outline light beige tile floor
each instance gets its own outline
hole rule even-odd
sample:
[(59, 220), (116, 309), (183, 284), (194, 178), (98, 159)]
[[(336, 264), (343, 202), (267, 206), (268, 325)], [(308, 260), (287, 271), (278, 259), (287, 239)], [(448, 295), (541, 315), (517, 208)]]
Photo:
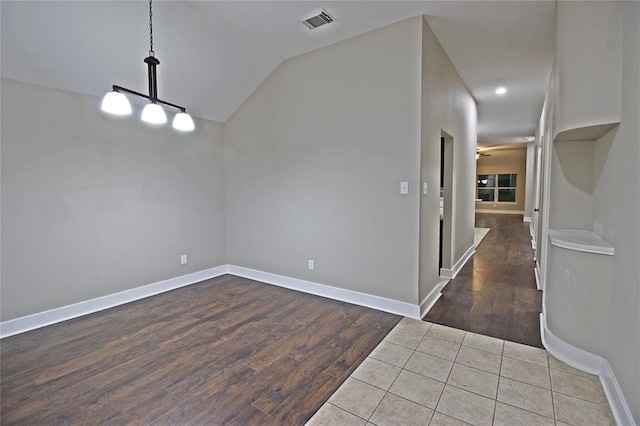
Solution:
[(544, 350), (435, 324), (404, 318), (308, 422), (309, 426), (326, 425), (529, 425), (611, 425), (615, 424), (598, 378), (571, 367), (555, 359)]

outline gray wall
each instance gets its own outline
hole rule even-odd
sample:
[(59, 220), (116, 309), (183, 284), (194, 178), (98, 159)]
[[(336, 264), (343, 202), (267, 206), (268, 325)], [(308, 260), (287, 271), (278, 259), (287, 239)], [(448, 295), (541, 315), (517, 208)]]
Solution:
[[(568, 287), (562, 274), (565, 268), (570, 271), (571, 265), (563, 264), (556, 267), (555, 280), (548, 279), (544, 296), (548, 325), (551, 332), (563, 327), (561, 339), (606, 358), (613, 371), (636, 422), (640, 422), (640, 171), (640, 146), (638, 139), (640, 130), (640, 2), (558, 2), (558, 38), (565, 41), (558, 46), (559, 66), (565, 66), (565, 74), (552, 86), (548, 97), (563, 108), (554, 115), (554, 135), (569, 128), (619, 121), (619, 125), (594, 141), (546, 141), (553, 150), (550, 185), (549, 228), (590, 229), (615, 247), (615, 256), (605, 259), (611, 263), (611, 273), (605, 278), (599, 278), (604, 268), (584, 254), (574, 269), (596, 270), (590, 277), (576, 278), (579, 285), (561, 289), (567, 297), (552, 297), (559, 289), (553, 287)], [(562, 260), (555, 256), (544, 266), (554, 276), (553, 263)], [(598, 326), (575, 320), (580, 317), (587, 318)], [(592, 63), (605, 64), (603, 68), (593, 69)], [(612, 60), (602, 60), (598, 55), (613, 56)], [(589, 303), (575, 303), (588, 297)], [(572, 90), (579, 83), (581, 90)], [(619, 78), (623, 85), (616, 86)], [(559, 119), (564, 120), (555, 128)]]
[[(423, 17), (416, 17), (289, 60), (282, 64), (225, 124), (229, 263), (410, 303), (417, 304), (439, 283), (438, 254), (440, 136), (442, 129), (454, 137), (455, 190), (451, 255), (454, 264), (473, 244), (476, 121), (476, 104)], [(410, 195), (399, 195), (399, 181), (409, 181)], [(421, 180), (431, 184), (429, 195), (421, 196)], [(307, 259), (316, 261), (315, 271), (307, 271)]]
[[(196, 119), (197, 130), (192, 134), (181, 134), (168, 127), (154, 128), (142, 123), (136, 116), (117, 118), (101, 113), (98, 98), (2, 79), (2, 116), (1, 146), (2, 256), (2, 321), (78, 302), (224, 264), (226, 260), (226, 246), (223, 167), (223, 129), (220, 123)], [(181, 254), (188, 254), (188, 265), (180, 266)]]
[[(99, 112), (99, 99), (3, 79), (2, 176), (2, 259), (3, 321), (228, 263), (418, 305), (438, 283), (438, 222), (439, 138), (442, 130), (454, 137), (451, 263), (455, 263), (473, 244), (473, 206), (475, 174), (476, 110), (474, 102), (425, 20), (418, 16), (283, 62), (224, 125), (199, 119), (195, 135), (178, 134), (169, 127), (151, 128), (134, 117), (115, 118)], [(410, 194), (400, 195), (400, 181), (409, 181)], [(431, 182), (428, 196), (421, 196), (421, 181)], [(189, 254), (189, 265), (179, 265), (180, 254)], [(315, 271), (307, 270), (307, 260), (315, 260)]]
[(594, 187), (593, 230), (612, 244), (616, 250), (613, 259), (613, 272), (608, 324), (608, 343), (605, 355), (612, 367), (621, 386), (636, 422), (640, 423), (640, 231), (640, 119), (640, 32), (640, 2), (623, 2), (622, 113), (621, 123), (616, 131), (603, 137), (594, 143)]
[(550, 209), (549, 228), (554, 229), (586, 229), (591, 230), (592, 225), (593, 192), (592, 187), (593, 165), (593, 141), (556, 141), (551, 146), (552, 151), (551, 182), (549, 193)]
[[(285, 61), (225, 124), (225, 133), (228, 228), (228, 259), (230, 264), (306, 280), (414, 304), (418, 303), (418, 242), (421, 63), (421, 17), (416, 17)], [(399, 195), (400, 181), (409, 181), (410, 195)], [(307, 259), (315, 259), (315, 271), (307, 270)]]
[(451, 210), (451, 244), (445, 244), (451, 251), (449, 256), (443, 255), (443, 259), (450, 259), (450, 265), (443, 264), (443, 268), (449, 269), (473, 246), (475, 173), (475, 151), (477, 143), (477, 112), (475, 103), (459, 75), (426, 21), (422, 19), (422, 103), (421, 126), (421, 162), (420, 167), (421, 181), (428, 183), (430, 190), (420, 198), (420, 273), (419, 298), (421, 302), (439, 282), (438, 254), (439, 246), (439, 193), (440, 169), (440, 138), (443, 131), (453, 138), (453, 177), (452, 188), (447, 188), (446, 192), (454, 195), (445, 199), (445, 214)]

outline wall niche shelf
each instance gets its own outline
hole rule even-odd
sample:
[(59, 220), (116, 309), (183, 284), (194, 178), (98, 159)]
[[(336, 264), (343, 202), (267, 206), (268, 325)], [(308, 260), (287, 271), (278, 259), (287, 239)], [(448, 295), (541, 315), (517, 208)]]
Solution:
[(583, 230), (567, 229), (559, 230), (549, 229), (549, 235), (552, 245), (562, 248), (575, 251), (596, 254), (614, 256), (615, 248), (593, 232), (588, 230)]
[(588, 141), (597, 140), (617, 126), (620, 122), (609, 122), (600, 124), (576, 128), (568, 129), (560, 132), (555, 136), (554, 141), (558, 142), (563, 141)]

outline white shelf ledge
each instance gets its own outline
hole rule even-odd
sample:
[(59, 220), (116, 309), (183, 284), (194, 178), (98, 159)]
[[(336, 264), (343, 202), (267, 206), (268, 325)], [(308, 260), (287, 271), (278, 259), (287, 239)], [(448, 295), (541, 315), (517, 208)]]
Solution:
[(596, 140), (611, 130), (619, 124), (619, 122), (611, 122), (609, 123), (605, 123), (577, 128), (567, 129), (556, 134), (554, 141), (585, 141)]
[(614, 247), (592, 232), (587, 230), (557, 230), (549, 229), (549, 235), (552, 245), (565, 249), (589, 253), (614, 256)]

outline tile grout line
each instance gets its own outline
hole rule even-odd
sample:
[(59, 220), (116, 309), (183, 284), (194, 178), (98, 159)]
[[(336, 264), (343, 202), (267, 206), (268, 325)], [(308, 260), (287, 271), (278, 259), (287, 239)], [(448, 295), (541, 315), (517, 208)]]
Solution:
[(500, 366), (498, 370), (498, 384), (496, 388), (496, 392), (494, 402), (493, 414), (492, 421), (492, 425), (495, 424), (496, 418), (496, 412), (500, 385), (500, 380), (502, 376), (502, 368), (504, 357), (504, 342), (503, 340), (502, 348), (500, 356)]
[(608, 404), (604, 404), (597, 402), (591, 400), (585, 399), (582, 397), (577, 396), (557, 391), (552, 391), (552, 394), (557, 394), (570, 397), (578, 400), (597, 405), (610, 409), (609, 405)]
[[(456, 356), (454, 359), (453, 363), (446, 380), (445, 379), (444, 385), (437, 402), (435, 404), (433, 412), (432, 419), (436, 412), (438, 412), (437, 409), (446, 388), (449, 377), (453, 368), (453, 364), (455, 364), (455, 359), (457, 359), (457, 357), (461, 347), (461, 344), (456, 353)], [(428, 423), (431, 423), (431, 419), (430, 422)], [(465, 334), (466, 336), (466, 331)], [(439, 339), (442, 340), (444, 339)]]
[[(457, 352), (450, 371), (445, 382), (444, 381), (444, 386), (442, 391), (435, 405), (434, 412), (434, 416), (437, 411), (438, 406), (441, 400), (447, 385), (448, 385), (449, 378), (454, 365), (456, 364), (457, 357), (462, 347), (462, 342), (464, 342), (464, 336), (465, 338), (467, 333), (468, 332), (464, 331), (464, 335)], [(456, 417), (450, 416), (449, 414), (441, 413), (442, 414), (456, 419), (462, 422), (467, 423), (467, 422), (463, 420)], [(456, 387), (451, 385), (449, 386), (455, 387), (456, 389), (460, 389)]]
[[(400, 375), (404, 369), (402, 366), (400, 371), (389, 387), (389, 389), (384, 391), (386, 392), (385, 393), (379, 403), (378, 403), (368, 419), (366, 419), (367, 423), (371, 423), (375, 424), (376, 423), (371, 422), (371, 419), (386, 397), (389, 393), (389, 391)], [(417, 350), (413, 349), (413, 352), (404, 364), (405, 365)], [(425, 337), (428, 332), (429, 331), (425, 332)], [(423, 336), (420, 342), (424, 339), (424, 336)], [(395, 393), (394, 396), (396, 396)]]
[(558, 421), (556, 413), (555, 394), (554, 390), (553, 389), (553, 382), (551, 376), (551, 369), (549, 361), (549, 355), (547, 351), (547, 362), (549, 365), (548, 371), (549, 375), (549, 380), (551, 395), (551, 399), (553, 415), (554, 421)]
[[(553, 403), (553, 393), (551, 390), (551, 380), (549, 376), (550, 389), (547, 389), (551, 392), (552, 406), (552, 412), (553, 416), (552, 418), (548, 417), (536, 412), (504, 402), (497, 400), (497, 394), (496, 397), (496, 408), (497, 406), (497, 402), (501, 402), (501, 403), (530, 413), (550, 419), (556, 422), (555, 413), (555, 409)], [(518, 380), (512, 379), (502, 375), (502, 363), (504, 358), (511, 359), (518, 361), (526, 362), (533, 365), (539, 366), (538, 364), (530, 363), (526, 361), (513, 358), (504, 355), (504, 343), (503, 346), (501, 359), (500, 378), (504, 377), (510, 380), (518, 381), (520, 383), (528, 384), (530, 383), (523, 382)], [(550, 369), (548, 366), (547, 368), (550, 376)], [(546, 356), (548, 357), (548, 352)], [(530, 386), (535, 386), (534, 384)], [(548, 364), (548, 358), (547, 362)]]
[[(327, 401), (323, 406), (326, 404), (328, 404), (342, 411), (365, 421), (366, 422), (368, 422), (368, 419), (366, 419), (339, 406)], [(315, 413), (314, 416), (311, 418), (315, 417)]]
[(520, 407), (517, 406), (506, 402), (501, 401), (497, 401), (495, 402), (500, 402), (501, 404), (521, 410), (544, 418), (556, 421), (556, 419), (543, 414)]
[[(432, 323), (429, 327), (429, 328), (416, 347), (413, 351), (413, 352), (405, 364), (406, 367), (406, 365), (413, 355), (417, 352), (422, 352), (417, 350), (417, 349), (427, 336), (434, 325)], [(437, 405), (437, 401), (432, 411), (432, 413), (428, 421), (428, 424), (431, 424), (433, 418), (436, 412)], [(409, 370), (405, 370), (411, 372), (415, 374), (419, 374)], [(405, 371), (404, 367), (403, 365), (403, 371)], [(429, 409), (431, 408), (424, 406)], [(440, 397), (443, 394), (441, 393)], [(443, 390), (444, 392), (444, 388), (443, 386)], [(422, 376), (425, 377), (427, 376)], [(439, 398), (438, 401), (439, 403)]]
[[(462, 347), (462, 342), (458, 345), (458, 349), (455, 357), (453, 361), (439, 356), (420, 351), (417, 349), (424, 340), (429, 334), (431, 327), (429, 327), (429, 330), (425, 333), (415, 349), (412, 349), (402, 345), (398, 345), (392, 342), (387, 342), (389, 343), (412, 350), (411, 354), (407, 360), (401, 368), (401, 371), (392, 384), (389, 389), (385, 394), (385, 395), (392, 392), (389, 391), (403, 370), (438, 382), (443, 383), (443, 390), (440, 394), (436, 403), (433, 409), (425, 405), (407, 399), (401, 396), (391, 393), (394, 395), (411, 402), (415, 403), (428, 409), (433, 411), (428, 423), (430, 423), (437, 411), (437, 407), (444, 392), (444, 389), (447, 385), (448, 380), (454, 365), (456, 364), (455, 360), (459, 352)], [(416, 352), (427, 355), (450, 362), (452, 362), (452, 367), (447, 376), (446, 380), (443, 382), (428, 376), (415, 372), (411, 370), (405, 369), (405, 367), (411, 358)], [(430, 336), (431, 338), (445, 342), (449, 343), (456, 344), (455, 342), (451, 342), (447, 340), (436, 337)], [(455, 386), (449, 385), (457, 389), (461, 389)], [(463, 330), (465, 337), (467, 332)], [(462, 421), (463, 420), (452, 417), (458, 420)], [(464, 342), (464, 336), (463, 339)]]
[[(557, 393), (558, 394), (567, 396), (587, 402), (603, 406), (610, 409), (608, 402), (604, 403), (587, 399), (583, 397), (563, 392), (557, 391), (552, 391), (553, 394)], [(549, 368), (550, 375), (552, 370), (561, 373), (565, 374), (569, 374), (573, 376), (591, 380), (601, 388), (601, 384), (594, 379), (590, 377), (558, 369)], [(606, 395), (605, 400), (606, 402)], [(551, 382), (551, 377), (550, 380)]]
[[(430, 424), (436, 413), (442, 414), (464, 422), (464, 420), (458, 418), (438, 411), (438, 406), (442, 399), (444, 393), (444, 389), (449, 386), (487, 399), (486, 395), (481, 394), (453, 385), (449, 383), (453, 369), (456, 364), (469, 368), (491, 374), (493, 373), (457, 362), (462, 346), (486, 353), (497, 355), (495, 352), (464, 344), (465, 339), (470, 332), (464, 330), (462, 341), (458, 344), (456, 353), (453, 361), (418, 349), (424, 340), (428, 337), (440, 341), (452, 344), (456, 344), (456, 342), (429, 335), (433, 324), (429, 328), (422, 336), (415, 348), (409, 347), (390, 341), (383, 340), (378, 343), (378, 347), (383, 342), (411, 351), (406, 360), (400, 365), (393, 364), (384, 360), (378, 359), (370, 355), (367, 357), (399, 369), (398, 375), (393, 380), (387, 389), (383, 389), (369, 383), (350, 376), (353, 379), (370, 385), (384, 391), (384, 395), (373, 411), (371, 415), (366, 419), (339, 407), (341, 410), (354, 415), (363, 420), (369, 422), (384, 400), (390, 394), (403, 400), (416, 404), (425, 408), (430, 409), (430, 407), (395, 394), (390, 391), (402, 373), (406, 371), (437, 381), (430, 376), (421, 374), (405, 368), (409, 362), (416, 353), (423, 354), (453, 363), (444, 382), (443, 390), (434, 406), (429, 422)], [(488, 398), (493, 400), (494, 404), (492, 421), (494, 424), (496, 420), (497, 406), (498, 398), (500, 381), (502, 378), (510, 380), (547, 391), (551, 394), (552, 416), (550, 417), (540, 413), (504, 402), (502, 404), (539, 416), (552, 420), (557, 422), (555, 396), (557, 394), (565, 395), (589, 403), (601, 406), (607, 407), (607, 405), (581, 397), (561, 392), (557, 392), (554, 388), (551, 376), (552, 370), (572, 376), (593, 380), (591, 377), (556, 368), (552, 368), (549, 360), (550, 354), (544, 349), (546, 356), (546, 365), (549, 382), (549, 388), (547, 388), (513, 378), (502, 375), (505, 358), (539, 367), (544, 367), (537, 363), (524, 359), (515, 358), (505, 355), (506, 340), (495, 338), (502, 341), (500, 357), (500, 364), (497, 375), (498, 379), (498, 385), (494, 398)]]
[[(443, 388), (443, 389), (438, 398), (438, 400), (434, 405), (433, 411), (429, 420), (429, 425), (432, 423), (433, 419), (433, 418), (437, 412), (437, 408), (443, 393), (446, 386), (446, 381), (443, 387)], [(421, 341), (424, 340), (429, 333), (433, 324), (432, 324), (427, 332)], [(417, 350), (417, 346), (415, 351), (414, 349), (414, 354)], [(416, 374), (420, 374), (418, 373), (416, 373), (412, 372), (412, 373)], [(422, 377), (426, 377), (428, 376), (424, 376)], [(411, 370), (406, 370), (409, 371)]]

